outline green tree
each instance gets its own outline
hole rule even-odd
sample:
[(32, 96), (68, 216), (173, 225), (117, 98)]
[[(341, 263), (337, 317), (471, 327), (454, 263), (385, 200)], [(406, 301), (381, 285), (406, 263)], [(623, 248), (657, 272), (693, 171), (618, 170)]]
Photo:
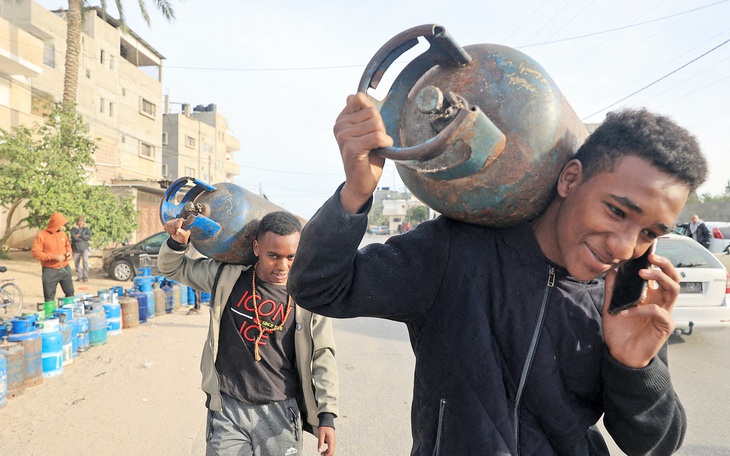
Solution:
[(387, 224), (387, 218), (383, 214), (383, 206), (382, 201), (377, 204), (374, 204), (368, 216), (368, 221), (369, 225), (374, 225), (378, 226)]
[(408, 219), (412, 225), (415, 223), (420, 223), (428, 219), (429, 214), (428, 207), (424, 205), (411, 206), (413, 207), (408, 208)]
[[(6, 241), (12, 233), (25, 228), (44, 228), (53, 212), (61, 212), (71, 221), (77, 215), (84, 214), (88, 224), (95, 230), (91, 245), (100, 246), (112, 241), (121, 241), (135, 230), (138, 222), (133, 203), (130, 199), (118, 199), (106, 186), (91, 186), (87, 184), (88, 172), (94, 165), (93, 154), (97, 147), (93, 139), (87, 136), (81, 116), (57, 102), (45, 117), (45, 123), (41, 125), (14, 127), (11, 133), (0, 129), (0, 205), (8, 211), (4, 233), (0, 241), (0, 248), (5, 246)], [(15, 215), (22, 205), (29, 214), (21, 219)]]
[[(87, 0), (68, 0), (67, 27), (66, 43), (67, 47), (65, 59), (63, 103), (70, 107), (75, 106), (77, 98), (79, 67), (79, 59), (81, 47), (81, 39), (83, 10), (90, 6)], [(155, 5), (165, 18), (170, 21), (175, 18), (175, 13), (169, 0), (154, 0)], [(145, 21), (149, 27), (150, 21), (145, 0), (136, 0)], [(124, 25), (124, 9), (122, 0), (114, 0), (119, 15), (119, 19)], [(107, 0), (100, 0), (102, 11), (106, 12), (107, 6)]]

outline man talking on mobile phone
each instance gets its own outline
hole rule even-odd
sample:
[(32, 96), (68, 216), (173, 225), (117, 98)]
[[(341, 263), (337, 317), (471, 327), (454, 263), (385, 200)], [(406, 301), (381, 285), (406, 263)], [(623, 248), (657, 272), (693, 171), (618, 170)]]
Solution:
[(674, 329), (671, 313), (680, 289), (678, 273), (665, 257), (648, 255), (653, 268), (640, 271), (641, 278), (657, 282), (641, 304), (614, 315), (607, 313), (617, 265), (643, 255), (657, 237), (669, 232), (687, 199), (706, 178), (707, 166), (695, 138), (668, 118), (640, 109), (611, 113), (560, 172), (548, 208), (532, 221), (505, 228), (476, 226), (442, 216), (383, 243), (357, 249), (366, 227), (373, 193), (382, 174), (384, 159), (370, 150), (393, 145), (378, 110), (364, 93), (350, 96), (334, 127), (347, 180), (304, 227), (288, 284), (293, 297), (310, 311), (338, 318), (362, 316), (386, 318), (406, 323), (416, 359), (412, 408), (412, 455), (565, 455), (586, 456), (610, 454), (596, 425), (600, 417), (616, 443), (628, 454), (668, 455), (680, 448), (686, 428), (686, 414), (672, 386), (667, 365), (667, 341)]

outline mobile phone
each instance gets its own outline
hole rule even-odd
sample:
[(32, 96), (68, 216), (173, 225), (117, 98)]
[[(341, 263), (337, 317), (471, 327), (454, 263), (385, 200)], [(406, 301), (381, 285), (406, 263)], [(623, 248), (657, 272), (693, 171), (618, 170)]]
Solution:
[(649, 255), (655, 251), (656, 240), (647, 250), (644, 254), (637, 258), (627, 261), (620, 266), (614, 283), (612, 296), (609, 306), (609, 313), (615, 315), (625, 309), (638, 305), (646, 295), (648, 285), (647, 281), (639, 275), (639, 270), (650, 268)]

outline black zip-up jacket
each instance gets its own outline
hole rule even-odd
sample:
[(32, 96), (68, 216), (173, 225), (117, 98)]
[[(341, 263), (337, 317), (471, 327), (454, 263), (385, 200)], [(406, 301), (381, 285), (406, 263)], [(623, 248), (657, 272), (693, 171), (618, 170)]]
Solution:
[(586, 283), (573, 280), (564, 269), (550, 263), (542, 253), (529, 224), (495, 230), (443, 218), (423, 223), (409, 233), (357, 250), (366, 228), (369, 204), (358, 214), (348, 214), (341, 209), (338, 192), (306, 223), (288, 282), (292, 297), (305, 308), (332, 317), (376, 316), (406, 323), (416, 358), (412, 409), (413, 455), (425, 456), (502, 455), (608, 455), (605, 443), (594, 426), (604, 413), (604, 424), (618, 445), (628, 454), (670, 455), (682, 444), (687, 418), (670, 382), (665, 348), (645, 369), (623, 367), (608, 354), (600, 329), (604, 282), (602, 278)]
[(73, 252), (82, 252), (89, 249), (89, 245), (88, 241), (92, 238), (92, 233), (90, 229), (86, 226), (80, 228), (75, 225), (71, 230), (71, 240), (72, 248)]

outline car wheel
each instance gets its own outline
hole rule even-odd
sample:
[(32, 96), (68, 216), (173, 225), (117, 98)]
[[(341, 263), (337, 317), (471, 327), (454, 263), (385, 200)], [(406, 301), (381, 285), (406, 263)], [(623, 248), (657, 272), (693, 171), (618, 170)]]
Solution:
[(133, 267), (128, 261), (124, 260), (117, 260), (112, 264), (111, 271), (111, 275), (115, 280), (122, 281), (126, 281), (131, 279), (133, 275)]

